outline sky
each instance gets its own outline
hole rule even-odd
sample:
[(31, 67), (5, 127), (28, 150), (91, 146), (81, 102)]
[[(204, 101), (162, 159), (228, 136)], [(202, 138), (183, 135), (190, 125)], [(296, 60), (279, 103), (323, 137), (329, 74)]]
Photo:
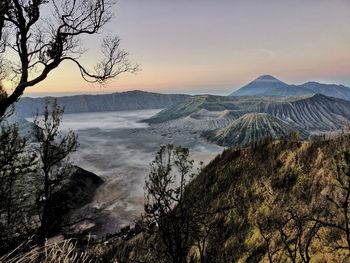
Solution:
[[(211, 94), (228, 94), (261, 75), (270, 74), (288, 83), (300, 84), (310, 80), (328, 83), (344, 84), (350, 87), (350, 0), (207, 0), (118, 0), (114, 10), (114, 19), (107, 25), (104, 34), (117, 34), (122, 40), (121, 46), (130, 52), (130, 60), (140, 65), (140, 71), (136, 74), (124, 74), (109, 82), (107, 86), (91, 85), (82, 80), (76, 67), (72, 64), (64, 63), (43, 82), (27, 91), (25, 95), (98, 93), (119, 92), (130, 90), (141, 90), (166, 93)], [(102, 39), (102, 34), (84, 39), (84, 45), (88, 50), (82, 60), (87, 65), (91, 66), (99, 60), (99, 44)]]

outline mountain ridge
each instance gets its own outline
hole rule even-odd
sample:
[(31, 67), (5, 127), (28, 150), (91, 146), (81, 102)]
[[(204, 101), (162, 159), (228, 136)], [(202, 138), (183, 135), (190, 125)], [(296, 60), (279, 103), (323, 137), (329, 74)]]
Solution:
[(231, 93), (229, 96), (297, 96), (311, 94), (315, 94), (319, 93), (328, 96), (350, 100), (350, 88), (343, 85), (331, 84), (326, 84), (313, 81), (309, 81), (305, 83), (300, 85), (288, 84), (270, 75), (262, 75), (239, 89)]
[(17, 114), (23, 117), (30, 117), (36, 115), (37, 111), (41, 114), (47, 101), (51, 101), (57, 99), (58, 104), (65, 109), (65, 114), (72, 113), (97, 112), (132, 110), (156, 109), (167, 108), (184, 101), (192, 96), (188, 95), (180, 94), (164, 94), (135, 90), (133, 91), (107, 94), (87, 95), (77, 95), (58, 97), (51, 97), (53, 96), (36, 98), (26, 97), (21, 98), (15, 105)]
[[(306, 139), (314, 135), (336, 132), (347, 129), (350, 122), (350, 101), (327, 96), (320, 94), (310, 94), (306, 95), (293, 97), (268, 97), (248, 96), (244, 97), (212, 96), (208, 95), (204, 96), (195, 96), (183, 103), (178, 104), (171, 108), (162, 111), (145, 121), (156, 129), (167, 133), (175, 130), (185, 132), (202, 135), (206, 139), (217, 144), (225, 146), (235, 146), (244, 145), (262, 140), (266, 137), (279, 138), (284, 138), (289, 136), (293, 132), (298, 132), (302, 139)], [(239, 119), (248, 114), (267, 114), (264, 116), (272, 116), (259, 121), (258, 127), (250, 125), (248, 121)], [(228, 133), (231, 129), (235, 134), (223, 135), (218, 136), (217, 132)], [(251, 138), (251, 133), (256, 133), (257, 137)], [(236, 127), (229, 126), (236, 123)]]

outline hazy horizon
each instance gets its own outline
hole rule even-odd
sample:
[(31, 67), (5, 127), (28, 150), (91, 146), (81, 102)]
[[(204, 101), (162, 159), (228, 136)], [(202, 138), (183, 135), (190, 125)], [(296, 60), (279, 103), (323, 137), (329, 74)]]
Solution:
[[(131, 90), (141, 90), (164, 93), (215, 94), (228, 94), (244, 85), (260, 75), (270, 74), (288, 83), (300, 83), (311, 81), (340, 84), (350, 87), (350, 33), (350, 17), (348, 13), (350, 1), (344, 0), (325, 1), (327, 0), (295, 1), (276, 0), (262, 1), (257, 0), (247, 1), (240, 0), (232, 1), (224, 0), (217, 2), (206, 0), (201, 1), (139, 0), (119, 0), (114, 9), (115, 17), (106, 28), (105, 33), (119, 35), (122, 40), (122, 47), (130, 52), (131, 61), (139, 64), (142, 70), (136, 74), (124, 74), (104, 87), (88, 84), (81, 79), (78, 69), (70, 63), (65, 63), (51, 74), (45, 81), (34, 87), (27, 90), (27, 94), (41, 93), (50, 94), (65, 93), (107, 93)], [(88, 51), (82, 58), (83, 63), (92, 66), (99, 58), (99, 44), (101, 40), (96, 36), (82, 39)]]
[[(94, 90), (89, 91), (71, 92), (29, 92), (25, 93), (23, 97), (32, 97), (34, 98), (50, 96), (55, 97), (71, 96), (78, 95), (95, 95), (108, 94), (117, 92), (140, 91), (160, 93), (167, 94), (178, 94), (199, 95), (208, 94), (225, 96), (230, 94), (235, 91), (241, 88), (257, 78), (264, 75), (270, 75), (268, 74), (262, 74), (253, 79), (242, 84), (241, 86), (230, 89), (228, 92), (215, 92), (211, 92), (207, 86), (208, 91), (206, 93), (205, 91), (199, 92), (194, 92), (190, 90), (182, 89), (167, 90), (161, 91), (154, 89), (143, 89), (117, 90), (113, 90), (101, 88), (97, 88)], [(350, 86), (343, 83), (337, 83), (325, 82), (314, 80), (308, 80), (304, 82), (296, 83), (286, 82), (287, 84), (300, 85), (310, 81), (312, 82), (315, 81), (324, 84), (328, 84), (343, 85), (350, 88)], [(272, 76), (283, 82), (285, 81), (275, 76)]]

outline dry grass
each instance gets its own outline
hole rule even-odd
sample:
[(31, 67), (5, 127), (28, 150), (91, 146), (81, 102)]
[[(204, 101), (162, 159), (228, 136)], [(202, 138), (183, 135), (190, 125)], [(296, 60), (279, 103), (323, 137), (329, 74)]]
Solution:
[(76, 249), (76, 243), (72, 240), (65, 240), (57, 243), (48, 244), (43, 247), (34, 247), (28, 252), (21, 252), (22, 246), (17, 248), (11, 252), (0, 258), (0, 263), (30, 263), (34, 262), (51, 263), (83, 263), (94, 262), (85, 252), (81, 252)]

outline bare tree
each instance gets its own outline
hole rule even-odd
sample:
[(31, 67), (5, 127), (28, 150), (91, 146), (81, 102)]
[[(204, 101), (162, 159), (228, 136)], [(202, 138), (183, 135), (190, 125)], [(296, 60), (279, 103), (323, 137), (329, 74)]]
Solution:
[(283, 190), (272, 187), (270, 179), (266, 179), (263, 184), (259, 185), (262, 190), (260, 199), (262, 202), (254, 213), (252, 213), (252, 220), (256, 228), (258, 229), (266, 250), (266, 256), (269, 262), (279, 262), (282, 260), (292, 262), (302, 262), (306, 263), (310, 262), (313, 254), (312, 245), (319, 241), (318, 237), (322, 225), (314, 220), (313, 221), (314, 211), (313, 207), (318, 208), (318, 203), (313, 201), (311, 204), (301, 198), (296, 194), (301, 188), (296, 188), (288, 193)]
[(331, 229), (336, 233), (339, 233), (341, 238), (334, 241), (332, 245), (335, 250), (345, 250), (350, 254), (350, 151), (344, 151), (333, 158), (338, 161), (335, 162), (336, 170), (335, 175), (335, 179), (324, 195), (325, 197), (323, 204), (316, 213), (317, 217), (314, 217), (314, 221), (320, 224), (324, 227)]
[[(91, 72), (78, 60), (85, 51), (82, 46), (81, 37), (85, 35), (96, 35), (101, 33), (103, 28), (110, 20), (112, 16), (111, 9), (114, 4), (113, 0), (2, 0), (0, 4), (0, 71), (1, 81), (13, 82), (14, 89), (0, 104), (0, 116), (4, 115), (9, 106), (16, 102), (27, 88), (33, 86), (45, 80), (50, 73), (65, 61), (69, 61), (75, 64), (79, 68), (81, 75), (86, 81), (104, 83), (108, 80), (115, 77), (124, 72), (137, 72), (137, 66), (132, 65), (128, 60), (128, 53), (120, 48), (120, 39), (116, 37), (106, 37), (102, 43), (102, 59)], [(13, 58), (14, 53), (17, 57)]]

